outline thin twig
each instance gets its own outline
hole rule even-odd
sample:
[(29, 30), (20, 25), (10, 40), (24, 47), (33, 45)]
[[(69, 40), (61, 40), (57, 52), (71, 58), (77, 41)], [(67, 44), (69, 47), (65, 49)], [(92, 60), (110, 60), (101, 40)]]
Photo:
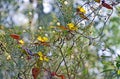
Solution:
[(60, 47), (60, 52), (63, 58), (63, 60), (65, 64), (66, 69), (67, 71), (68, 79), (72, 79), (70, 77), (68, 68), (64, 55), (61, 48)]

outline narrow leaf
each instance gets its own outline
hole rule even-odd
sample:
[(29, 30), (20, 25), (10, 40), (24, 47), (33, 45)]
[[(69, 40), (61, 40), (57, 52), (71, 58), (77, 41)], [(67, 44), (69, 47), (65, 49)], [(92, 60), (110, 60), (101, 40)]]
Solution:
[(40, 68), (36, 68), (36, 67), (32, 69), (32, 75), (34, 79), (38, 79), (37, 78), (40, 72)]
[(102, 6), (108, 9), (113, 9), (113, 7), (112, 6), (108, 4), (103, 1), (102, 2)]
[(10, 34), (10, 36), (14, 39), (19, 40), (20, 38), (20, 36), (16, 34)]

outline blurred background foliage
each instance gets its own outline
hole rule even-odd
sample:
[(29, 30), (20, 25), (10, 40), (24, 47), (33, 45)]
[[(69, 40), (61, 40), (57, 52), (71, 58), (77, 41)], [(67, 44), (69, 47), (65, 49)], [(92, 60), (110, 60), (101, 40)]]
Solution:
[[(113, 11), (101, 6), (103, 0), (100, 0), (100, 3), (98, 2), (99, 0), (1, 0), (0, 3), (0, 79), (34, 79), (32, 70), (36, 67), (40, 69), (39, 76), (38, 74), (38, 79), (59, 79), (59, 77), (51, 75), (53, 71), (58, 74), (62, 74), (67, 79), (119, 79), (120, 73), (120, 41), (119, 37), (120, 27), (120, 0), (105, 0), (105, 2), (113, 7)], [(44, 61), (44, 58), (40, 60), (38, 57), (30, 55), (29, 52), (25, 51), (24, 47), (29, 49), (32, 53), (36, 55), (40, 50), (47, 58), (48, 56), (49, 61)], [(81, 6), (87, 12), (84, 14), (88, 19), (83, 18), (76, 10), (77, 6)], [(10, 36), (11, 34), (15, 34), (19, 35), (22, 40), (24, 41), (24, 45), (21, 44)], [(38, 41), (38, 36), (47, 37), (48, 41), (43, 43)], [(72, 31), (69, 27), (69, 23), (75, 24), (75, 27), (72, 27)], [(47, 72), (50, 71), (50, 74)]]

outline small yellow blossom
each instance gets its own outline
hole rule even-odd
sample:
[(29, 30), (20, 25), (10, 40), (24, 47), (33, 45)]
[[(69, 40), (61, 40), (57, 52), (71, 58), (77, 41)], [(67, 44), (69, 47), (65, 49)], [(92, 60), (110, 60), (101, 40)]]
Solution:
[(117, 69), (117, 74), (120, 75), (120, 68), (118, 71)]
[(38, 36), (37, 40), (42, 41), (43, 41), (42, 37), (40, 36)]
[(82, 13), (85, 14), (86, 12), (86, 11), (83, 7), (79, 6), (77, 7), (77, 11)]
[(67, 25), (69, 29), (73, 31), (78, 29), (76, 28), (78, 27), (74, 27), (76, 26), (72, 23), (68, 23)]
[(41, 42), (47, 42), (48, 40), (48, 38), (46, 37), (37, 36), (39, 37), (37, 39)]
[(48, 38), (47, 37), (43, 37), (43, 39), (46, 43), (48, 40)]
[(41, 57), (42, 56), (43, 56), (42, 52), (38, 52), (37, 54)]
[(22, 45), (24, 45), (26, 43), (22, 40), (17, 41)]
[(47, 57), (42, 54), (42, 52), (38, 52), (39, 60), (43, 61), (47, 61), (48, 63), (49, 59)]

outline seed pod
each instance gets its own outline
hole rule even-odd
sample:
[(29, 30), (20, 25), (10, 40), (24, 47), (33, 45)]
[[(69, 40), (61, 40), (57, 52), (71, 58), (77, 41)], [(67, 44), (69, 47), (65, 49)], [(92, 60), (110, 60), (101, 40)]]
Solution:
[(10, 34), (10, 36), (14, 39), (19, 40), (20, 38), (20, 36), (16, 34)]
[(113, 9), (113, 7), (112, 6), (108, 4), (103, 1), (102, 2), (102, 6), (108, 9)]

